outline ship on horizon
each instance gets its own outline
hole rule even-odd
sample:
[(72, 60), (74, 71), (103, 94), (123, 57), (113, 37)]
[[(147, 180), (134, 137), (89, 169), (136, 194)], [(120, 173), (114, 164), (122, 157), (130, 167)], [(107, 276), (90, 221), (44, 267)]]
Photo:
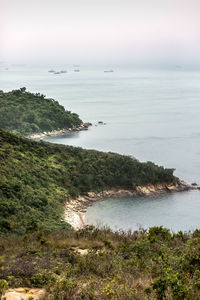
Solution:
[(109, 70), (104, 70), (104, 73), (111, 73), (115, 71), (112, 69), (107, 69)]
[(74, 69), (74, 72), (80, 72), (80, 65), (73, 65)]

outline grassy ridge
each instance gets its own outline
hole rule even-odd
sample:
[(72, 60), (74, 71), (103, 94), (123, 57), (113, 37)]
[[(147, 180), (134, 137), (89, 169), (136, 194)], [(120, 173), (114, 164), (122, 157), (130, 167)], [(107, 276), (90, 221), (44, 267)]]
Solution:
[(157, 166), (151, 162), (143, 163), (129, 157), (111, 153), (105, 153), (68, 146), (56, 145), (49, 143), (32, 141), (0, 129), (0, 179), (0, 233), (11, 232), (21, 234), (41, 228), (51, 230), (62, 227), (67, 225), (61, 219), (63, 211), (63, 205), (68, 198), (86, 194), (90, 191), (100, 191), (115, 187), (119, 187), (134, 190), (137, 185), (141, 185), (161, 183), (171, 183), (177, 179), (173, 176), (173, 170)]
[(56, 130), (59, 129), (66, 129), (80, 126), (82, 122), (77, 114), (67, 111), (56, 101), (52, 99), (46, 99), (44, 95), (38, 93), (34, 94), (26, 91), (25, 87), (19, 90), (14, 90), (10, 92), (6, 93), (0, 93), (0, 128), (10, 131), (18, 133), (24, 135), (28, 135), (30, 134)]

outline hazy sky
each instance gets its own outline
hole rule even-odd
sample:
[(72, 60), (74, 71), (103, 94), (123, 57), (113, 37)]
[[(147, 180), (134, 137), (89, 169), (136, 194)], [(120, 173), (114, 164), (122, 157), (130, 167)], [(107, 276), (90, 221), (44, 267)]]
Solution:
[(0, 0), (0, 60), (11, 62), (37, 62), (56, 63), (63, 62), (67, 64), (79, 63), (84, 64), (133, 64), (137, 63), (168, 64), (200, 64), (200, 0)]

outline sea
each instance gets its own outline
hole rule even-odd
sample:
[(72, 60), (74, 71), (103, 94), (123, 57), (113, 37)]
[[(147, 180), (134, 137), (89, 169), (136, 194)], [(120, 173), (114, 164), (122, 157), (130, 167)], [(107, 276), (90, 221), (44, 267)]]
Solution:
[[(93, 124), (88, 131), (82, 131), (58, 137), (48, 137), (47, 141), (55, 143), (77, 146), (88, 149), (94, 149), (107, 152), (115, 152), (134, 157), (141, 161), (152, 161), (167, 168), (175, 168), (175, 175), (189, 183), (195, 182), (200, 185), (200, 71), (181, 68), (176, 67), (172, 69), (153, 69), (115, 68), (113, 72), (104, 72), (104, 68), (80, 68), (80, 72), (74, 72), (72, 68), (67, 68), (68, 73), (58, 74), (49, 73), (50, 67), (10, 66), (6, 68), (0, 67), (0, 89), (6, 91), (23, 87), (32, 92), (39, 92), (58, 101), (67, 109), (78, 114), (82, 120)], [(107, 226), (114, 230), (135, 230), (152, 226), (165, 226), (173, 232), (194, 230), (200, 227), (200, 190), (195, 190), (187, 192), (174, 193), (152, 198), (138, 198), (106, 199), (88, 208), (86, 215), (87, 222), (96, 226)]]

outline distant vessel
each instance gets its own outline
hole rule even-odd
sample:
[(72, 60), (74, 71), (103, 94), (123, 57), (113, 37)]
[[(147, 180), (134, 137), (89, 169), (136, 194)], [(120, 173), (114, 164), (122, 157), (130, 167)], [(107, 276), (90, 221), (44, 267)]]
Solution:
[(74, 63), (73, 68), (74, 66), (74, 72), (80, 72), (80, 65), (75, 65)]
[(57, 71), (52, 70), (48, 71), (48, 72), (56, 74), (60, 74), (67, 73), (67, 71), (65, 70)]
[(110, 70), (104, 70), (105, 73), (110, 73), (115, 71), (112, 69), (108, 69)]

